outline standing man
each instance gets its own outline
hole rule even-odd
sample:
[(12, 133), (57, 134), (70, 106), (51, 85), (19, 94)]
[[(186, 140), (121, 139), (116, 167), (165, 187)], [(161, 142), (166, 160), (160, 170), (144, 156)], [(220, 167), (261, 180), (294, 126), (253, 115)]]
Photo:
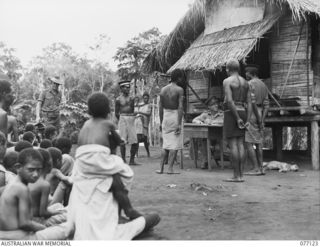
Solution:
[[(239, 74), (240, 66), (237, 60), (232, 59), (226, 63), (226, 70), (229, 77), (223, 81), (224, 92), (225, 96), (224, 105), (225, 110), (224, 113), (224, 126), (223, 124), (224, 135), (227, 139), (231, 154), (231, 163), (233, 167), (234, 171), (233, 177), (223, 181), (230, 182), (244, 182), (243, 177), (243, 171), (245, 159), (245, 155), (244, 142), (246, 122), (248, 122), (247, 115), (252, 115), (251, 114), (251, 100), (248, 82), (243, 78)], [(248, 109), (248, 114), (246, 112), (245, 106), (247, 103)]]
[(137, 114), (141, 117), (143, 121), (142, 120), (143, 128), (143, 132), (142, 136), (139, 141), (139, 134), (138, 137), (138, 141), (140, 142), (144, 142), (144, 145), (147, 152), (148, 157), (150, 157), (149, 144), (149, 125), (151, 113), (151, 106), (149, 103), (149, 99), (150, 97), (148, 92), (144, 92), (143, 97), (143, 103), (139, 105), (138, 106)]
[(121, 138), (125, 142), (120, 145), (121, 156), (126, 164), (126, 149), (125, 144), (131, 144), (130, 157), (129, 165), (140, 165), (134, 161), (135, 156), (138, 150), (138, 144), (137, 135), (135, 129), (135, 125), (134, 102), (134, 98), (129, 96), (130, 88), (130, 81), (121, 81), (119, 83), (121, 94), (116, 100), (115, 105), (115, 115), (118, 120), (118, 125)]
[(59, 91), (59, 86), (62, 85), (62, 84), (59, 77), (55, 76), (56, 77), (50, 77), (49, 76), (48, 81), (50, 84), (50, 88), (45, 90), (40, 93), (36, 110), (36, 122), (40, 122), (42, 116), (43, 123), (44, 121), (45, 126), (52, 125), (59, 131), (60, 127), (60, 108), (59, 108), (61, 101), (61, 94)]
[(160, 122), (162, 129), (163, 144), (163, 148), (162, 157), (160, 165), (160, 170), (155, 171), (159, 174), (162, 174), (164, 169), (164, 164), (167, 159), (169, 162), (168, 174), (180, 174), (173, 171), (173, 165), (177, 155), (177, 151), (183, 148), (183, 133), (182, 135), (181, 130), (183, 111), (183, 88), (182, 88), (176, 84), (183, 83), (184, 79), (184, 75), (183, 71), (177, 69), (172, 72), (171, 77), (170, 84), (161, 89), (160, 96), (159, 112), (160, 116)]
[[(244, 175), (254, 175), (258, 176), (264, 174), (262, 166), (263, 164), (263, 152), (262, 148), (263, 140), (263, 132), (265, 119), (267, 115), (269, 107), (268, 90), (266, 86), (258, 77), (258, 67), (254, 65), (248, 65), (246, 68), (246, 77), (248, 81), (250, 90), (251, 91), (252, 107), (253, 113), (249, 119), (249, 124), (246, 131), (245, 135), (245, 139), (247, 146), (248, 153), (248, 157), (251, 162), (254, 166), (252, 170)], [(257, 147), (254, 151), (254, 144)]]
[(1, 78), (0, 81), (0, 132), (2, 132), (5, 136), (7, 139), (8, 127), (8, 114), (7, 112), (10, 107), (10, 105), (12, 102), (11, 88), (11, 84), (10, 83), (7, 79), (3, 78)]

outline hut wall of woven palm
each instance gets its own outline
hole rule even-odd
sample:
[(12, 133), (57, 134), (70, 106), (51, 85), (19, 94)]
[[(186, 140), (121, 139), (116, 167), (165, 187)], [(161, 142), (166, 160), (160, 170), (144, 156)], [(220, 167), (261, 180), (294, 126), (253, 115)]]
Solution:
[[(205, 14), (207, 1), (213, 1), (218, 2), (224, 0), (196, 0), (190, 9), (186, 14), (179, 22), (171, 33), (147, 56), (143, 64), (143, 69), (146, 73), (150, 73), (154, 71), (158, 71), (164, 73), (172, 66), (173, 66), (190, 46), (203, 32), (205, 28)], [(298, 20), (305, 17), (309, 14), (313, 13), (320, 16), (320, 0), (264, 0), (266, 4), (279, 6), (282, 11), (288, 6), (292, 12), (294, 20)], [(250, 1), (257, 1), (255, 0), (247, 0)]]

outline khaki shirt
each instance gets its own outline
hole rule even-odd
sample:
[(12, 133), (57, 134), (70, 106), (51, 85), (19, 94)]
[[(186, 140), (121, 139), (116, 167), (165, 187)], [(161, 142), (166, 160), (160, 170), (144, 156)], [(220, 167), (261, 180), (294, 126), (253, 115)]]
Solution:
[(41, 108), (43, 112), (54, 112), (59, 111), (59, 107), (61, 100), (61, 94), (62, 93), (51, 90), (45, 90), (40, 93), (38, 101), (42, 102), (42, 108)]
[(256, 103), (258, 107), (265, 107), (269, 106), (268, 91), (266, 86), (260, 79), (256, 78), (254, 78), (248, 82), (250, 87), (252, 100), (252, 103)]

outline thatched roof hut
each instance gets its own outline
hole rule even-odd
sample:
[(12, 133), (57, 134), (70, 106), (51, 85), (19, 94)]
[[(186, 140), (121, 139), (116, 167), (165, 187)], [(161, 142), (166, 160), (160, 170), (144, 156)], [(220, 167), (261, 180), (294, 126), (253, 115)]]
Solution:
[[(143, 65), (144, 70), (149, 73), (156, 71), (165, 73), (171, 68), (169, 72), (177, 68), (188, 70), (214, 70), (225, 63), (231, 57), (235, 57), (240, 60), (246, 57), (256, 44), (259, 39), (273, 26), (280, 16), (274, 13), (267, 16), (258, 23), (253, 23), (248, 25), (240, 26), (207, 35), (204, 33), (206, 9), (208, 9), (208, 2), (214, 5), (222, 0), (196, 0), (189, 10), (166, 39), (155, 48), (146, 58)], [(320, 16), (320, 0), (264, 0), (267, 5), (277, 5), (281, 10), (289, 7), (295, 20), (304, 19), (307, 15), (312, 13)]]

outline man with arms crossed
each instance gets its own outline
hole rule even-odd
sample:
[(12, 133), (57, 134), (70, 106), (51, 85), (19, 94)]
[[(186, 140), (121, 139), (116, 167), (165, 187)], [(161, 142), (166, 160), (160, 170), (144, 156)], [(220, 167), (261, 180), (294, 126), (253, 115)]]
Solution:
[(177, 151), (183, 148), (183, 135), (181, 132), (181, 128), (183, 112), (183, 88), (177, 85), (177, 83), (182, 83), (184, 79), (184, 75), (182, 70), (174, 70), (171, 75), (171, 79), (170, 84), (161, 89), (160, 96), (159, 112), (160, 116), (160, 123), (162, 128), (163, 144), (163, 148), (162, 157), (160, 165), (160, 170), (155, 171), (162, 175), (164, 168), (164, 164), (169, 155), (169, 163), (168, 174), (180, 174), (173, 171), (173, 165), (177, 155)]
[(225, 109), (224, 114), (224, 122), (223, 126), (225, 139), (227, 139), (231, 154), (231, 163), (233, 167), (234, 171), (233, 177), (223, 181), (230, 182), (243, 182), (243, 170), (245, 159), (244, 139), (245, 135), (245, 122), (248, 122), (246, 108), (245, 110), (245, 105), (248, 104), (248, 116), (252, 115), (251, 114), (251, 100), (248, 82), (243, 78), (239, 74), (240, 66), (238, 61), (234, 59), (231, 60), (226, 63), (226, 70), (229, 77), (223, 81), (223, 86), (225, 95), (224, 106)]

